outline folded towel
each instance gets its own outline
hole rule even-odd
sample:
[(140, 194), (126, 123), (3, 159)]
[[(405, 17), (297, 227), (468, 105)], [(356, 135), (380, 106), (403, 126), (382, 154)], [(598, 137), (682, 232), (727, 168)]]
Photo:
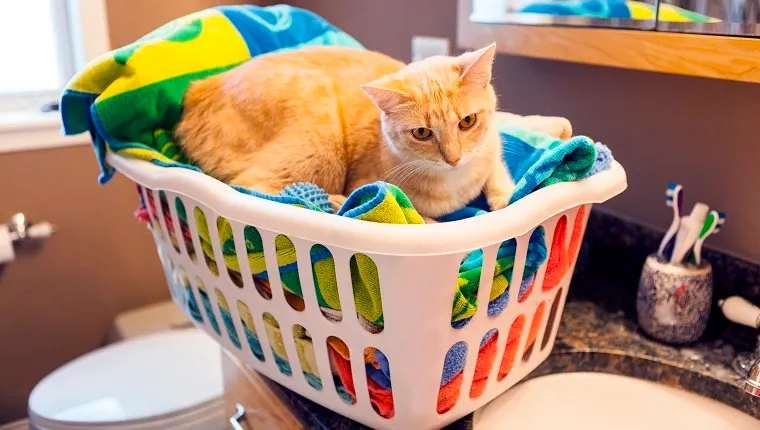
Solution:
[[(560, 16), (580, 16), (593, 18), (614, 19), (653, 20), (656, 12), (655, 5), (640, 1), (608, 0), (564, 0), (566, 1), (540, 2), (530, 3), (519, 10), (520, 13), (546, 14)], [(661, 2), (658, 17), (659, 21), (670, 22), (690, 22), (705, 23), (720, 22), (720, 20), (673, 5)]]

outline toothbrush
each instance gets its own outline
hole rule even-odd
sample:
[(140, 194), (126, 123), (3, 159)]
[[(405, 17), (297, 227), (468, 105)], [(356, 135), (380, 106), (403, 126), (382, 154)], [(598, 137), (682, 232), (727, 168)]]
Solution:
[(725, 222), (726, 214), (718, 211), (712, 210), (709, 214), (695, 243), (693, 249), (693, 260), (698, 266), (701, 262), (701, 249), (704, 242), (708, 236), (719, 232)]
[(665, 251), (668, 244), (672, 241), (678, 230), (681, 218), (683, 193), (683, 187), (679, 184), (669, 183), (666, 192), (666, 204), (673, 209), (673, 220), (662, 241), (658, 250), (658, 255), (665, 259)]
[(692, 247), (700, 232), (710, 209), (705, 203), (697, 202), (693, 208), (689, 216), (682, 218), (678, 232), (676, 236), (674, 249), (670, 259), (670, 263), (678, 263), (682, 262), (686, 254)]

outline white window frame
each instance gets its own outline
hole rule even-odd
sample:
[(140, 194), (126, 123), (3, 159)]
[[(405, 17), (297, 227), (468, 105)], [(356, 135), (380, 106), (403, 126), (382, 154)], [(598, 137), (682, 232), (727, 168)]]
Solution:
[[(64, 48), (60, 52), (68, 51), (72, 54), (61, 61), (61, 73), (67, 79), (75, 72), (97, 57), (111, 50), (106, 9), (106, 0), (52, 0), (64, 19), (56, 20), (57, 33), (67, 37), (60, 37), (57, 42)], [(0, 153), (44, 149), (56, 147), (89, 144), (91, 139), (87, 133), (75, 136), (63, 136), (61, 129), (60, 112), (15, 112), (7, 113), (7, 108), (5, 113), (0, 116)], [(32, 99), (39, 100), (40, 108), (46, 102), (58, 100), (60, 93), (21, 94), (27, 104)], [(12, 100), (7, 99), (0, 102), (12, 104)]]

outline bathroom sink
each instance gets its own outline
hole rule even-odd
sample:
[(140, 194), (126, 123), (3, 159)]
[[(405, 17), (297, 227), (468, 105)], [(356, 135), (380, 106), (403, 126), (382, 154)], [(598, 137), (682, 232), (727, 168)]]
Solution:
[(479, 430), (513, 429), (530, 430), (560, 429), (565, 430), (671, 430), (678, 429), (701, 430), (749, 430), (760, 429), (760, 421), (734, 408), (699, 395), (652, 382), (624, 376), (596, 373), (564, 373), (535, 378), (517, 385), (475, 413), (475, 428)]

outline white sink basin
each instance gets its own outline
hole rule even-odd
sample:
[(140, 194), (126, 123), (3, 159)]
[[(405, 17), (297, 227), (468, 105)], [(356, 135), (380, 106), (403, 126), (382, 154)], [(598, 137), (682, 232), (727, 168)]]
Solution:
[(548, 429), (577, 430), (747, 430), (760, 429), (760, 421), (744, 413), (711, 399), (663, 385), (634, 378), (600, 373), (564, 373), (536, 378), (517, 385), (478, 411), (475, 416), (475, 430), (515, 429), (524, 430), (544, 430)]

